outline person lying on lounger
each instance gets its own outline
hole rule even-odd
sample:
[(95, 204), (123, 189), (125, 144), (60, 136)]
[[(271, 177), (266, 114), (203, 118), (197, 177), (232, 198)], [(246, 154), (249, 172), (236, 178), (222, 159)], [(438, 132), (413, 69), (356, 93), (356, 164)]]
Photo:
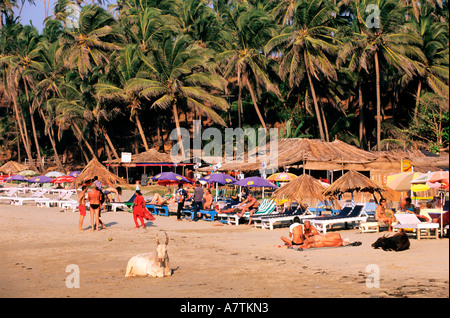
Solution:
[(247, 199), (239, 204), (234, 208), (227, 209), (225, 210), (221, 210), (217, 205), (214, 210), (218, 213), (236, 213), (239, 217), (243, 216), (245, 212), (250, 211), (250, 216), (255, 212), (256, 212), (259, 205), (259, 204), (256, 199), (256, 198), (253, 197), (251, 193), (249, 193)]
[(317, 230), (309, 221), (305, 221), (303, 225), (300, 222), (300, 217), (295, 217), (292, 221), (289, 230), (289, 238), (282, 236), (281, 239), (285, 244), (289, 246), (296, 245), (302, 245), (305, 240), (306, 239), (319, 234)]
[(148, 204), (161, 205), (175, 203), (175, 198), (173, 195), (171, 198), (167, 199), (163, 197), (158, 193), (155, 193), (152, 199)]

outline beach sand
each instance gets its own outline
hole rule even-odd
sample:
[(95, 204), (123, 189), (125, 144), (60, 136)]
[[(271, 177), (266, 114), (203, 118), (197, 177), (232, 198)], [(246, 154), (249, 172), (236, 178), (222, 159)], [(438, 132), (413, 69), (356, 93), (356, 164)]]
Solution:
[[(392, 297), (449, 297), (449, 242), (448, 238), (418, 241), (412, 237), (410, 249), (402, 252), (388, 252), (373, 249), (371, 245), (378, 237), (386, 233), (360, 233), (356, 229), (339, 231), (343, 238), (362, 242), (362, 246), (315, 249), (300, 251), (281, 247), (280, 235), (288, 236), (288, 228), (277, 228), (272, 231), (253, 228), (245, 225), (233, 226), (203, 221), (196, 222), (176, 221), (176, 217), (157, 216), (154, 222), (147, 222), (147, 229), (135, 229), (131, 212), (108, 212), (101, 215), (108, 229), (91, 233), (89, 215), (85, 219), (83, 232), (78, 231), (79, 212), (60, 212), (60, 208), (43, 208), (30, 205), (18, 206), (0, 205), (1, 232), (0, 297), (87, 298), (103, 297), (196, 298), (329, 298), (342, 297), (351, 298)], [(165, 278), (124, 278), (128, 258), (137, 254), (155, 250), (155, 234), (160, 230), (166, 231), (170, 238), (169, 253), (173, 276)], [(67, 288), (66, 279), (74, 273), (70, 264), (75, 264), (79, 271), (79, 288)], [(379, 287), (373, 278), (379, 273)]]

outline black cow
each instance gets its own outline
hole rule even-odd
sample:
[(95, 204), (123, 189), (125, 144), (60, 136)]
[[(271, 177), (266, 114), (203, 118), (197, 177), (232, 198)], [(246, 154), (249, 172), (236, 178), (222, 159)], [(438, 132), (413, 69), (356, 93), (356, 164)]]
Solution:
[(372, 247), (376, 249), (381, 248), (385, 251), (402, 251), (410, 248), (410, 242), (408, 237), (406, 233), (402, 231), (390, 237), (383, 236), (383, 237), (378, 238), (378, 240), (372, 244)]

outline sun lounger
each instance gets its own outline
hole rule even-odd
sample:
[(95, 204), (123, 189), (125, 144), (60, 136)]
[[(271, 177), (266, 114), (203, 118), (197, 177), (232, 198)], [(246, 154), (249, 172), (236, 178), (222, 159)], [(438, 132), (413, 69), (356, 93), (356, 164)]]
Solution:
[(117, 209), (120, 209), (129, 210), (132, 206), (134, 202), (135, 196), (135, 194), (133, 194), (128, 201), (120, 202), (109, 202), (105, 204), (106, 208), (111, 210), (112, 211), (117, 212)]
[(319, 218), (313, 218), (309, 219), (319, 232), (321, 232), (325, 234), (328, 226), (332, 226), (335, 224), (340, 224), (342, 223), (349, 224), (347, 223), (365, 222), (368, 217), (364, 210), (364, 205), (356, 205), (349, 214), (345, 215), (345, 210), (347, 208), (342, 209), (340, 214), (336, 216), (332, 216)]
[(46, 198), (39, 198), (35, 199), (35, 202), (37, 206), (53, 207), (61, 207), (63, 203), (71, 203), (71, 201), (73, 201), (77, 202), (76, 200), (70, 199), (73, 194), (74, 196), (75, 192), (74, 190), (67, 190), (63, 192), (60, 192), (58, 197), (54, 199)]
[[(416, 233), (417, 240), (420, 240), (422, 238), (438, 238), (439, 228), (439, 223), (423, 222), (420, 221), (415, 214), (410, 213), (402, 214), (398, 213), (394, 215), (398, 222), (398, 224), (394, 225), (394, 229), (413, 229)], [(430, 230), (434, 230), (435, 234), (434, 236), (431, 235)], [(424, 233), (426, 235), (421, 235)]]
[(36, 201), (48, 200), (50, 198), (47, 198), (43, 195), (47, 193), (47, 189), (42, 189), (38, 191), (37, 191), (30, 196), (28, 197), (16, 197), (11, 199), (10, 202), (11, 204), (16, 205), (24, 205), (22, 204), (26, 201), (34, 201), (36, 204)]
[(253, 219), (254, 223), (254, 227), (260, 227), (263, 229), (268, 229), (273, 230), (274, 224), (281, 223), (281, 225), (285, 224), (289, 224), (295, 217), (299, 217), (301, 219), (306, 219), (316, 217), (308, 210), (304, 210), (300, 207), (296, 207), (282, 213), (273, 213), (267, 216), (258, 217)]
[[(275, 210), (276, 206), (276, 205), (275, 201), (268, 199), (263, 199), (257, 210), (252, 216), (252, 220), (257, 217), (266, 216), (270, 214)], [(236, 213), (226, 214), (227, 219), (227, 223), (231, 225), (232, 224), (239, 225), (239, 220), (241, 217), (239, 217)], [(250, 217), (250, 212), (246, 212), (242, 217), (246, 219), (248, 220)]]
[(145, 205), (150, 212), (151, 213), (157, 215), (162, 215), (168, 217), (169, 215), (169, 207), (166, 205), (147, 204)]
[(0, 200), (3, 200), (8, 201), (9, 204), (11, 204), (11, 200), (17, 198), (17, 193), (18, 189), (16, 188), (11, 188), (7, 191), (6, 191), (4, 195), (0, 196)]

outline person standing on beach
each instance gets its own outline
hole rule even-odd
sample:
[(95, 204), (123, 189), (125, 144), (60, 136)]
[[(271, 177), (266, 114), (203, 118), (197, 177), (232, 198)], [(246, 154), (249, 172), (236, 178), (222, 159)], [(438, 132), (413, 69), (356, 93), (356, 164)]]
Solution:
[(144, 220), (145, 212), (144, 214), (145, 208), (145, 201), (140, 190), (136, 190), (135, 193), (135, 197), (133, 205), (133, 218), (137, 229), (138, 227), (139, 229), (139, 224), (137, 220), (138, 219), (139, 219), (144, 229), (146, 228)]
[(178, 189), (175, 194), (176, 198), (177, 206), (177, 221), (181, 221), (181, 212), (184, 206), (184, 202), (188, 196), (187, 190), (183, 189), (183, 184), (180, 183), (178, 186)]
[(193, 198), (193, 212), (192, 219), (193, 221), (197, 221), (199, 216), (197, 215), (200, 209), (202, 209), (203, 205), (203, 198), (204, 192), (202, 187), (199, 181), (196, 181), (195, 183), (196, 187), (194, 191)]
[(79, 225), (79, 231), (83, 231), (82, 227), (86, 213), (86, 206), (85, 202), (86, 198), (85, 197), (87, 189), (87, 185), (83, 185), (81, 189), (81, 192), (78, 193), (78, 203), (79, 203), (78, 207), (80, 212)]
[[(94, 185), (92, 190), (88, 193), (88, 200), (90, 203), (91, 228), (91, 231), (95, 231), (93, 230), (99, 231), (99, 213), (101, 201), (101, 193), (97, 186), (95, 185)], [(95, 219), (95, 228), (94, 225), (94, 217)]]

